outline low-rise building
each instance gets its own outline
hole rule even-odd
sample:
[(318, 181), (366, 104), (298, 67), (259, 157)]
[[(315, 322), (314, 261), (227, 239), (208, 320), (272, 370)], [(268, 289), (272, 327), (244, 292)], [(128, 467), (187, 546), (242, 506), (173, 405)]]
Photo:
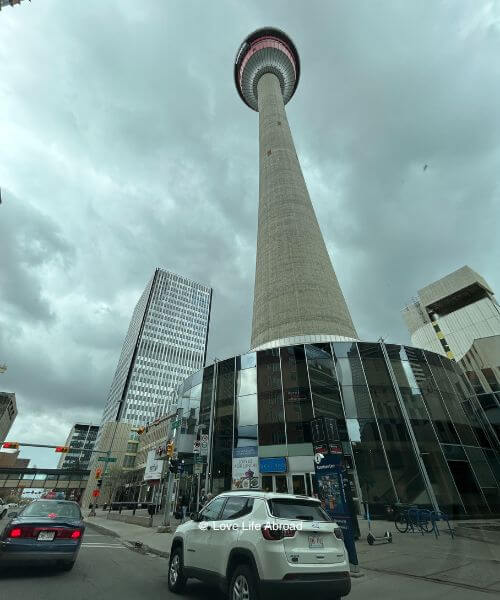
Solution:
[[(137, 429), (130, 423), (113, 421), (106, 423), (101, 427), (98, 441), (89, 466), (90, 472), (89, 482), (83, 496), (82, 507), (88, 507), (93, 500), (93, 491), (99, 489), (100, 493), (96, 504), (102, 504), (110, 501), (124, 484), (128, 473), (134, 470), (139, 443)], [(96, 474), (97, 468), (102, 470), (102, 485), (98, 489)]]

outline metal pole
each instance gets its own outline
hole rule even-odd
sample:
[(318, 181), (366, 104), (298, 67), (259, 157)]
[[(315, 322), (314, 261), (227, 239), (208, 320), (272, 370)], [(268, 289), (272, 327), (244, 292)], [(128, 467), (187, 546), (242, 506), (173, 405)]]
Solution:
[(208, 494), (210, 489), (209, 487), (211, 471), (212, 453), (213, 431), (214, 426), (215, 410), (216, 389), (217, 383), (217, 358), (214, 358), (214, 373), (212, 394), (209, 427), (209, 438), (208, 451), (206, 472), (205, 479), (205, 493)]

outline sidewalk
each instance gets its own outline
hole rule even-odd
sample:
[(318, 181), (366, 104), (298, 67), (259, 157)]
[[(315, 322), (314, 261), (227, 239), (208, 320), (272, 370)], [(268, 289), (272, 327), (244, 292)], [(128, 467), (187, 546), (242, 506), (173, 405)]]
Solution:
[[(117, 511), (111, 512), (111, 518), (108, 518), (108, 511), (96, 510), (96, 517), (91, 517), (85, 515), (84, 520), (87, 525), (105, 533), (118, 537), (132, 549), (138, 551), (145, 553), (149, 552), (165, 558), (169, 557), (170, 550), (173, 534), (179, 523), (178, 521), (171, 519), (172, 533), (157, 533), (157, 527), (163, 522), (163, 514), (158, 514), (153, 517), (153, 527), (130, 523), (112, 518), (119, 516)], [(135, 512), (138, 517), (144, 519), (144, 523), (149, 522), (149, 517), (146, 510), (144, 514), (138, 514), (144, 512), (139, 510)], [(125, 518), (132, 517), (132, 511), (123, 511), (121, 515)]]
[[(425, 580), (439, 584), (451, 585), (474, 592), (500, 594), (500, 520), (478, 521), (461, 521), (454, 523), (456, 535), (454, 539), (440, 526), (440, 536), (436, 539), (433, 534), (408, 533), (402, 534), (395, 529), (393, 522), (379, 521), (372, 522), (372, 533), (376, 536), (382, 536), (387, 529), (392, 533), (393, 543), (381, 542), (371, 546), (367, 543), (368, 522), (359, 517), (361, 537), (356, 543), (360, 569), (367, 577), (355, 580), (363, 587), (377, 575), (390, 574)], [(133, 550), (152, 553), (167, 558), (169, 554), (173, 533), (157, 533), (156, 528), (162, 519), (162, 514), (155, 517), (155, 526), (150, 528), (108, 519), (104, 511), (97, 511), (98, 517), (84, 517), (87, 524), (121, 538), (124, 543)], [(172, 526), (174, 532), (177, 525), (176, 521)]]

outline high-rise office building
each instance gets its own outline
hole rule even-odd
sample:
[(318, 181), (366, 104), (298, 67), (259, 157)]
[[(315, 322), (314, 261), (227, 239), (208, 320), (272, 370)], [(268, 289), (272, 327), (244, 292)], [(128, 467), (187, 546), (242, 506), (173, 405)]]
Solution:
[(88, 469), (90, 464), (97, 437), (99, 426), (85, 423), (76, 423), (71, 429), (65, 444), (70, 450), (66, 453), (62, 454), (58, 464), (58, 468), (71, 468)]
[(475, 340), (500, 334), (500, 307), (491, 288), (485, 280), (468, 266), (463, 267), (428, 285), (418, 291), (418, 297), (402, 310), (402, 314), (411, 336), (412, 344), (418, 347), (445, 355), (458, 361), (467, 353)]
[(260, 174), (257, 252), (251, 345), (255, 350), (293, 343), (354, 340), (358, 337), (328, 253), (303, 176), (285, 111), (285, 105), (294, 95), (300, 76), (300, 59), (294, 43), (284, 32), (273, 28), (263, 28), (248, 36), (240, 47), (235, 61), (234, 76), (237, 90), (242, 100), (251, 108), (259, 113)]
[(16, 398), (14, 393), (0, 392), (0, 444), (4, 441), (17, 415), (17, 411)]
[(204, 367), (211, 306), (212, 288), (158, 268), (140, 298), (134, 310), (105, 407), (102, 420), (103, 424), (110, 421), (122, 421), (137, 425), (143, 425), (152, 421), (158, 413), (168, 409), (172, 393), (183, 379), (193, 372)]

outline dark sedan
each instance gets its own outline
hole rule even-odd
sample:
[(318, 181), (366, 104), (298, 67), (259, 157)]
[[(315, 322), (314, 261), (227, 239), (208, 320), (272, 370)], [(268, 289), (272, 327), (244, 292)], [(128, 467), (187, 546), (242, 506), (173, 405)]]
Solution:
[(69, 570), (74, 566), (81, 544), (85, 527), (79, 505), (75, 502), (60, 500), (36, 500), (18, 512), (14, 511), (9, 513), (10, 519), (0, 535), (0, 567), (8, 563), (48, 562), (55, 561), (65, 570)]

